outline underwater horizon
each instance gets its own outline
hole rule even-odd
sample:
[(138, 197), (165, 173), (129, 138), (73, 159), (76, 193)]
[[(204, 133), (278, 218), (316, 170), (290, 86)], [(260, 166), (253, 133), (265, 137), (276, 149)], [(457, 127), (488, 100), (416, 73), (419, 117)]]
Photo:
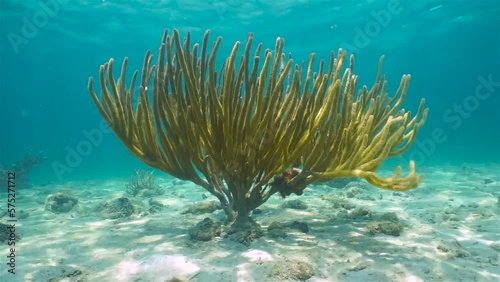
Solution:
[[(246, 42), (247, 33), (254, 33), (254, 44), (262, 41), (264, 48), (274, 49), (277, 36), (285, 39), (285, 53), (291, 53), (296, 63), (307, 62), (311, 52), (316, 53), (316, 67), (320, 59), (328, 60), (330, 52), (342, 48), (355, 56), (355, 74), (359, 75), (358, 87), (374, 83), (379, 56), (385, 55), (383, 71), (388, 81), (388, 92), (392, 96), (403, 74), (412, 75), (404, 108), (415, 113), (420, 99), (425, 98), (430, 115), (409, 151), (402, 156), (391, 159), (389, 167), (399, 164), (408, 171), (408, 160), (414, 159), (418, 168), (427, 165), (474, 163), (500, 163), (499, 64), (500, 59), (499, 6), (498, 1), (388, 1), (237, 1), (173, 1), (5, 1), (0, 4), (0, 38), (1, 86), (0, 101), (3, 109), (0, 113), (1, 146), (0, 163), (11, 164), (31, 152), (46, 158), (31, 174), (34, 182), (94, 179), (125, 176), (143, 165), (129, 154), (113, 134), (104, 133), (102, 141), (91, 145), (90, 152), (72, 162), (69, 157), (93, 130), (99, 130), (102, 121), (87, 91), (88, 77), (98, 77), (99, 67), (113, 57), (119, 65), (124, 57), (129, 57), (129, 69), (140, 69), (147, 49), (156, 55), (164, 29), (178, 29), (183, 37), (189, 31), (193, 42), (201, 43), (204, 30), (210, 30), (210, 40), (223, 37), (217, 64), (227, 57), (235, 41)], [(58, 172), (55, 164), (70, 165), (62, 172)]]

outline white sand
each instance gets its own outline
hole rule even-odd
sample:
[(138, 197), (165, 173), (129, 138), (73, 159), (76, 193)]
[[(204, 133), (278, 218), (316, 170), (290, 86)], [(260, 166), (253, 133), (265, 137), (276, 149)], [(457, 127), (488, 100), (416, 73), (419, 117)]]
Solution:
[[(374, 188), (364, 189), (352, 198), (346, 198), (346, 189), (332, 188), (328, 183), (315, 185), (305, 191), (303, 196), (289, 198), (303, 200), (309, 207), (306, 211), (280, 208), (284, 201), (277, 196), (261, 206), (263, 213), (253, 216), (265, 229), (271, 222), (296, 220), (308, 223), (310, 230), (308, 234), (290, 230), (286, 239), (273, 239), (266, 235), (248, 247), (221, 237), (209, 242), (192, 242), (186, 230), (208, 216), (218, 219), (224, 218), (222, 211), (203, 215), (180, 214), (186, 207), (197, 201), (202, 201), (203, 189), (187, 182), (157, 177), (156, 182), (166, 190), (167, 194), (154, 198), (168, 207), (159, 213), (129, 219), (103, 220), (89, 212), (96, 204), (124, 193), (126, 180), (116, 180), (105, 182), (66, 183), (17, 191), (17, 209), (29, 213), (29, 217), (19, 220), (16, 231), (23, 237), (16, 245), (16, 275), (7, 274), (5, 263), (1, 260), (0, 281), (66, 281), (164, 281), (174, 276), (191, 281), (274, 281), (267, 276), (275, 262), (284, 259), (296, 259), (312, 264), (316, 273), (309, 281), (500, 281), (500, 209), (497, 203), (500, 192), (500, 166), (496, 164), (487, 166), (443, 167), (419, 168), (424, 177), (421, 187), (408, 193), (397, 194)], [(369, 235), (366, 229), (367, 224), (386, 212), (396, 212), (405, 227), (404, 232), (398, 237), (386, 235)], [(44, 210), (46, 195), (65, 189), (80, 201), (70, 213), (56, 214)], [(357, 207), (367, 207), (373, 214), (372, 219), (343, 219), (339, 208), (335, 208), (331, 201), (321, 199), (322, 194), (326, 199), (336, 196), (346, 199)], [(1, 257), (6, 261), (7, 248), (3, 247)], [(484, 179), (492, 179), (492, 183), (485, 184)], [(5, 223), (5, 215), (0, 222)]]

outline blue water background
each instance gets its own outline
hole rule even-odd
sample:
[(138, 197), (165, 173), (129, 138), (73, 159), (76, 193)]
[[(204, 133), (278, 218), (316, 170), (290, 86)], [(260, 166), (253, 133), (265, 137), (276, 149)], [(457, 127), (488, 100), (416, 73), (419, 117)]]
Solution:
[[(99, 66), (112, 57), (119, 63), (127, 55), (130, 59), (130, 70), (141, 67), (145, 51), (150, 48), (155, 55), (164, 29), (178, 28), (182, 34), (190, 30), (194, 42), (200, 42), (205, 29), (211, 29), (212, 39), (222, 35), (223, 41), (218, 57), (220, 63), (238, 39), (244, 43), (248, 32), (254, 32), (256, 42), (262, 42), (266, 48), (273, 48), (277, 37), (285, 38), (285, 51), (292, 53), (297, 63), (307, 59), (310, 53), (315, 52), (318, 58), (328, 59), (331, 51), (342, 47), (356, 56), (355, 71), (360, 77), (360, 84), (371, 84), (375, 78), (378, 59), (382, 54), (386, 56), (384, 67), (390, 94), (395, 91), (403, 74), (410, 73), (412, 77), (405, 108), (415, 112), (422, 97), (430, 111), (427, 123), (413, 146), (403, 157), (393, 159), (389, 164), (401, 164), (406, 170), (409, 158), (415, 159), (418, 166), (472, 163), (500, 162), (500, 1), (338, 1), (308, 0), (284, 1), (257, 0), (195, 1), (176, 0), (160, 1), (82, 1), (55, 0), (31, 1), (0, 0), (0, 163), (11, 164), (29, 152), (41, 152), (48, 159), (33, 172), (33, 182), (126, 177), (143, 164), (129, 154), (113, 134), (104, 132), (102, 140), (86, 148), (78, 148), (88, 140), (84, 133), (99, 130), (102, 121), (87, 91), (88, 77), (98, 75)], [(79, 149), (89, 150), (78, 160), (68, 158), (68, 152)], [(58, 165), (66, 166), (70, 170), (57, 172)], [(493, 85), (484, 85), (487, 80), (493, 80)]]

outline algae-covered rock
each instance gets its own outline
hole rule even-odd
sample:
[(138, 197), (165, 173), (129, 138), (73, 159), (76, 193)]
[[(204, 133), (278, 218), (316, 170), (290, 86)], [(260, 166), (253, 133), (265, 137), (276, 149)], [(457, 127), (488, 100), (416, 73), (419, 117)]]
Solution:
[(210, 218), (205, 218), (204, 220), (200, 222), (195, 226), (188, 229), (188, 234), (190, 235), (191, 239), (199, 241), (209, 241), (213, 239), (217, 236), (221, 235), (222, 228), (221, 230), (221, 224), (214, 220)]
[(217, 210), (222, 208), (220, 202), (216, 201), (202, 201), (204, 202), (199, 202), (192, 205), (188, 208), (180, 213), (183, 214), (188, 214), (188, 213), (197, 215), (209, 213), (212, 213)]
[(461, 258), (465, 258), (470, 256), (470, 254), (458, 241), (454, 240), (452, 241), (444, 241), (440, 242), (436, 248), (440, 251), (447, 254), (447, 257), (450, 259)]
[(307, 224), (307, 223), (300, 221), (294, 221), (283, 223), (278, 222), (274, 221), (269, 225), (267, 229), (268, 233), (267, 233), (270, 237), (275, 238), (284, 238), (288, 235), (287, 234), (291, 229), (301, 231), (299, 232), (307, 233), (309, 232), (309, 228)]
[(28, 218), (30, 214), (28, 214), (30, 213), (23, 210), (20, 210), (17, 216), (18, 221), (19, 220)]
[(386, 212), (388, 213), (384, 213), (380, 218), (381, 222), (382, 221), (399, 222), (399, 219), (396, 213), (392, 212)]
[(371, 218), (372, 214), (371, 210), (369, 208), (365, 207), (358, 207), (353, 210), (348, 214), (348, 218), (351, 219), (359, 220), (360, 219), (367, 219)]
[(370, 183), (369, 185), (366, 181), (360, 180), (353, 180), (355, 181), (350, 181), (349, 183), (345, 185), (344, 189), (348, 190), (352, 188), (357, 188), (363, 190), (369, 190), (370, 188)]
[(373, 235), (381, 233), (387, 235), (396, 236), (396, 237), (400, 235), (403, 231), (404, 230), (404, 226), (400, 223), (396, 223), (388, 221), (380, 221), (382, 222), (376, 221), (378, 222), (372, 222), (367, 225), (367, 230), (368, 228), (369, 233)]
[(227, 236), (230, 240), (241, 243), (247, 246), (252, 242), (256, 240), (264, 235), (264, 233), (261, 229), (259, 224), (250, 219), (249, 225), (241, 226), (237, 224), (233, 224), (227, 231)]
[(294, 229), (300, 231), (304, 233), (308, 233), (309, 232), (309, 228), (307, 223), (306, 222), (298, 221), (292, 221), (294, 222), (285, 223), (284, 226), (290, 228), (290, 229)]
[(50, 211), (56, 213), (66, 213), (72, 210), (74, 206), (78, 203), (78, 199), (74, 197), (61, 193), (57, 192), (59, 193), (52, 194), (47, 197), (45, 204), (45, 210)]
[(163, 204), (156, 200), (152, 198), (150, 198), (148, 202), (149, 206), (149, 212), (152, 213), (152, 214), (161, 212), (165, 206)]
[(369, 223), (366, 228), (371, 235), (382, 234), (394, 236), (399, 236), (404, 230), (404, 225), (400, 223), (399, 219), (395, 213), (391, 212), (390, 213), (386, 213), (381, 216), (379, 220)]
[(329, 194), (330, 195), (321, 196), (321, 199), (328, 202), (332, 203), (334, 208), (349, 210), (353, 209), (357, 206), (346, 199), (339, 197), (335, 195)]
[(95, 212), (99, 214), (100, 217), (107, 219), (114, 219), (131, 217), (135, 213), (135, 209), (133, 204), (131, 200), (127, 197), (119, 197), (108, 201), (102, 202), (97, 205), (94, 209)]
[(304, 201), (300, 200), (291, 200), (284, 202), (282, 205), (283, 208), (286, 208), (298, 210), (305, 210), (309, 207), (308, 206)]
[(363, 190), (361, 188), (354, 186), (353, 187), (349, 187), (344, 193), (344, 195), (348, 198), (354, 198), (359, 194), (363, 193)]
[(287, 236), (286, 232), (286, 228), (281, 223), (274, 221), (269, 225), (267, 229), (268, 233), (269, 236), (276, 239), (279, 238), (284, 238)]
[(2, 243), (6, 242), (10, 240), (14, 240), (17, 241), (21, 239), (21, 238), (17, 231), (15, 226), (11, 226), (8, 224), (6, 224), (0, 223), (0, 243)]
[(314, 274), (314, 270), (313, 266), (308, 263), (302, 261), (294, 260), (279, 260), (273, 264), (271, 271), (267, 275), (271, 281), (305, 281), (311, 278)]

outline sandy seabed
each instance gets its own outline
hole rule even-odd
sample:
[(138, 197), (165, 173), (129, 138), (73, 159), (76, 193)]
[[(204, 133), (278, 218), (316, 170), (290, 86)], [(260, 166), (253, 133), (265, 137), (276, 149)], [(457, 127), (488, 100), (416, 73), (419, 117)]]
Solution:
[[(318, 184), (306, 189), (304, 195), (282, 199), (276, 196), (260, 207), (260, 213), (252, 215), (265, 231), (272, 222), (298, 221), (308, 223), (308, 233), (293, 229), (286, 229), (286, 238), (277, 238), (266, 234), (248, 246), (219, 237), (207, 242), (192, 241), (187, 230), (208, 216), (220, 221), (225, 217), (221, 210), (208, 214), (197, 215), (181, 213), (194, 203), (213, 199), (203, 199), (202, 195), (208, 193), (191, 183), (158, 176), (154, 181), (167, 192), (153, 198), (165, 206), (160, 212), (112, 220), (100, 218), (93, 210), (98, 203), (124, 195), (126, 179), (101, 182), (70, 182), (17, 190), (17, 210), (24, 215), (16, 224), (16, 231), (21, 238), (16, 244), (16, 275), (7, 273), (8, 245), (2, 247), (0, 281), (234, 281), (402, 281), (500, 281), (500, 168), (498, 164), (419, 168), (424, 177), (421, 187), (403, 194), (380, 190), (358, 181), (347, 184), (336, 182)], [(57, 214), (44, 209), (47, 196), (60, 191), (78, 198), (78, 203), (70, 212)], [(370, 227), (386, 213), (394, 213), (404, 228), (399, 236), (370, 232)], [(313, 273), (301, 275), (293, 267), (298, 261), (312, 267)], [(288, 200), (301, 200), (302, 209), (287, 208), (282, 205)], [(6, 211), (2, 204), (0, 223), (6, 223)]]

